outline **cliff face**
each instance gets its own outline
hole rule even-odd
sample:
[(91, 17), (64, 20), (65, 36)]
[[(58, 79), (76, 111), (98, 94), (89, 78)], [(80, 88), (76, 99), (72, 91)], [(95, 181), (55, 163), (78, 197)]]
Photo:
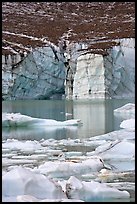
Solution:
[(55, 94), (63, 94), (64, 92), (64, 88), (65, 74), (63, 58), (60, 53), (56, 52), (55, 55), (53, 51), (48, 45), (48, 47), (40, 48), (28, 54), (28, 56), (21, 62), (15, 67), (13, 67), (12, 72), (14, 78), (14, 82), (13, 86), (9, 88), (10, 98), (13, 99), (45, 99), (50, 97), (54, 97)]
[(73, 98), (81, 99), (84, 98), (122, 98), (135, 97), (135, 39), (131, 38), (132, 39), (125, 39), (117, 40), (119, 46), (115, 46), (108, 50), (108, 54), (104, 56), (100, 54), (92, 54), (90, 53), (82, 55), (77, 59), (77, 64), (76, 73), (74, 77)]
[[(58, 47), (53, 49), (49, 46), (42, 48), (37, 49), (28, 54), (26, 57), (21, 60), (21, 58), (14, 59), (10, 60), (5, 61), (8, 69), (8, 72), (3, 73), (3, 93), (5, 98), (10, 99), (45, 99), (58, 97), (64, 95), (68, 99), (79, 99), (102, 98), (126, 98), (135, 96), (135, 38), (129, 39), (122, 39), (116, 40), (118, 45), (108, 49), (106, 54), (97, 54), (87, 51), (80, 49), (82, 45), (80, 44), (73, 45), (69, 51), (62, 52)], [(16, 64), (14, 65), (14, 61), (15, 60)], [(10, 67), (11, 63), (13, 65)]]
[[(105, 75), (105, 81), (106, 87), (108, 86), (106, 85), (110, 83), (110, 85), (108, 89), (107, 87), (108, 94), (109, 92), (109, 97), (114, 98), (122, 98), (135, 97), (135, 39), (133, 38), (129, 39), (123, 39), (119, 40), (120, 44), (119, 46), (114, 46), (110, 51), (109, 57), (111, 57), (106, 60), (105, 67), (106, 72)], [(112, 67), (111, 72), (110, 71), (110, 67), (109, 65), (110, 61), (109, 59), (113, 60), (112, 61)], [(110, 73), (112, 73), (110, 74), (108, 74), (108, 72)]]
[(2, 87), (3, 99), (41, 99), (58, 97), (65, 94), (65, 97), (69, 99), (80, 98), (104, 98), (134, 97), (135, 77), (135, 68), (134, 64), (135, 60), (134, 38), (135, 24), (135, 2), (57, 2), (59, 3), (51, 2), (11, 2), (2, 2), (2, 29), (3, 33), (2, 40)]

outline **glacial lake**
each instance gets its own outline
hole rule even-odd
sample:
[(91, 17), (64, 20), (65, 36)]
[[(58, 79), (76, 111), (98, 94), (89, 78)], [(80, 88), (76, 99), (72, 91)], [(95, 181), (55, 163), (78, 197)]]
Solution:
[[(33, 117), (39, 118), (52, 119), (59, 121), (62, 121), (72, 119), (81, 119), (83, 125), (77, 128), (75, 127), (70, 130), (62, 129), (51, 130), (43, 131), (39, 128), (33, 132), (33, 130), (28, 129), (24, 128), (20, 129), (21, 128), (14, 129), (8, 128), (4, 128), (2, 138), (5, 139), (9, 138), (37, 140), (53, 138), (57, 140), (71, 138), (71, 139), (80, 138), (90, 138), (88, 137), (104, 134), (116, 130), (120, 130), (120, 124), (123, 120), (123, 117), (118, 117), (114, 115), (114, 109), (118, 108), (128, 103), (135, 103), (135, 99), (109, 99), (105, 100), (101, 99), (93, 99), (91, 100), (78, 100), (74, 101), (70, 100), (26, 100), (4, 101), (2, 103), (2, 112), (15, 113), (19, 113)], [(4, 133), (8, 131), (8, 135)], [(14, 134), (11, 133), (14, 132)]]
[[(116, 130), (120, 130), (120, 123), (124, 120), (129, 118), (123, 118), (123, 116), (118, 116), (114, 114), (114, 110), (118, 108), (123, 106), (128, 103), (135, 103), (135, 98), (131, 99), (110, 99), (102, 100), (104, 99), (81, 100), (75, 100), (77, 101), (69, 100), (24, 100), (6, 101), (2, 101), (2, 112), (15, 113), (21, 113), (21, 114), (37, 118), (52, 119), (59, 121), (62, 121), (72, 119), (80, 119), (83, 125), (79, 126), (75, 126), (70, 128), (46, 128), (42, 129), (38, 127), (38, 128), (34, 130), (29, 128), (2, 128), (2, 140), (10, 139), (27, 140), (35, 140), (39, 141), (42, 139), (49, 139), (51, 138), (56, 140), (69, 139), (78, 139), (89, 138), (93, 136), (100, 135)], [(85, 152), (92, 151), (89, 147), (74, 147), (78, 149), (75, 149), (69, 145), (69, 151), (81, 151)], [(135, 197), (134, 192), (131, 192), (132, 195), (130, 203), (131, 202), (134, 202), (134, 197)], [(128, 181), (134, 182), (134, 178), (127, 178)], [(119, 202), (129, 202), (124, 200)], [(112, 202), (116, 202), (113, 199)]]

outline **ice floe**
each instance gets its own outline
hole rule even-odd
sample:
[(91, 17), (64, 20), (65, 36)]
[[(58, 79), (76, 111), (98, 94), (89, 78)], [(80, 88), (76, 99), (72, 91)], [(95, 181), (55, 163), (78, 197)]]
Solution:
[(17, 195), (16, 201), (19, 202), (84, 202), (84, 201), (77, 199), (44, 199), (40, 200), (42, 199), (37, 199), (36, 197), (28, 195), (19, 195), (18, 197)]
[[(121, 181), (124, 180), (129, 177), (132, 178), (130, 177), (134, 178), (135, 174), (134, 175), (133, 171), (117, 172), (106, 169), (101, 169), (99, 173), (95, 178), (95, 181), (104, 182), (113, 182), (113, 183), (117, 181), (117, 182), (121, 180)], [(124, 182), (120, 182), (123, 183), (124, 186)], [(133, 183), (132, 184), (133, 186)]]
[(44, 126), (71, 126), (83, 124), (82, 123), (80, 119), (72, 119), (64, 121), (57, 121), (52, 119), (48, 119), (34, 118), (29, 116), (23, 115), (19, 113), (2, 113), (2, 126), (8, 127), (13, 126), (28, 126), (32, 125), (37, 126), (35, 125), (41, 126), (39, 125)]
[(105, 159), (117, 160), (134, 159), (135, 157), (135, 144), (132, 142), (124, 140), (120, 141), (119, 140), (115, 140), (115, 141), (106, 142), (106, 144), (101, 145), (96, 148), (94, 152), (93, 153), (92, 151), (90, 155), (92, 155), (92, 152), (93, 154), (94, 155), (98, 155), (104, 159), (107, 160)]
[(89, 138), (88, 142), (87, 140), (86, 143), (90, 142), (88, 143), (93, 143), (95, 141), (96, 144), (98, 140), (98, 144), (100, 144), (97, 146), (101, 145), (100, 143), (101, 139), (103, 141), (102, 144), (106, 142), (104, 141), (110, 141), (119, 140), (128, 139), (126, 140), (131, 140), (135, 139), (135, 133), (134, 129), (121, 129), (119, 130), (113, 131), (105, 134), (96, 136)]
[(127, 114), (131, 114), (135, 115), (135, 104), (131, 103), (129, 103), (125, 105), (114, 110), (114, 113)]
[(43, 164), (42, 164), (36, 169), (34, 170), (36, 171), (49, 176), (51, 177), (62, 178), (67, 178), (70, 176), (75, 175), (79, 175), (86, 174), (86, 173), (99, 171), (104, 167), (104, 163), (103, 162), (100, 158), (101, 157), (93, 157), (89, 158), (91, 159), (86, 159), (83, 161), (79, 160), (79, 161), (74, 160), (62, 161), (48, 161)]
[[(103, 202), (112, 201), (117, 202), (130, 201), (131, 192), (135, 192), (135, 181), (134, 183), (135, 171), (135, 119), (132, 117), (127, 120), (123, 120), (120, 125), (121, 129), (101, 135), (93, 136), (89, 138), (71, 139), (70, 138), (57, 140), (53, 138), (36, 140), (7, 139), (3, 139), (2, 144), (2, 201), (5, 202), (82, 202), (99, 201)], [(50, 124), (60, 123), (64, 125), (67, 121), (55, 121), (49, 120), (50, 125), (45, 126), (53, 129), (57, 127)], [(13, 115), (17, 120), (22, 114), (13, 114), (5, 115), (9, 121)], [(44, 124), (43, 120), (37, 123), (37, 118), (36, 121), (36, 128), (43, 128)], [(30, 123), (28, 124), (34, 124), (31, 117), (27, 116), (23, 118), (23, 122), (27, 118)], [(68, 120), (68, 126), (74, 122), (74, 120)], [(130, 180), (130, 182), (125, 182), (126, 180)]]
[(135, 130), (135, 119), (131, 119), (133, 118), (126, 120), (125, 120), (121, 122), (120, 127), (123, 128), (130, 129), (131, 130)]
[(25, 152), (25, 151), (28, 152), (28, 151), (32, 153), (33, 152), (37, 149), (38, 149), (42, 148), (40, 143), (37, 141), (29, 141), (31, 140), (24, 141), (20, 141), (16, 139), (7, 139), (5, 144), (4, 142), (2, 145), (3, 149), (17, 150), (21, 150)]
[(104, 183), (100, 183), (96, 181), (91, 180), (93, 181), (88, 182), (79, 180), (79, 179), (74, 176), (70, 176), (70, 177), (65, 183), (65, 188), (64, 192), (60, 184), (59, 183), (52, 179), (39, 173), (36, 173), (26, 168), (21, 167), (17, 167), (3, 175), (2, 185), (3, 185), (2, 191), (3, 201), (9, 198), (11, 198), (10, 202), (11, 201), (22, 202), (53, 202), (51, 201), (60, 202), (74, 202), (83, 201), (87, 202), (92, 200), (93, 201), (100, 201), (98, 200), (106, 201), (111, 198), (115, 199), (113, 198), (120, 199), (125, 198), (129, 199), (130, 195), (127, 191), (123, 190), (119, 190), (113, 186), (111, 187), (108, 185)]
[(81, 181), (75, 177), (73, 176), (71, 176), (67, 182), (66, 187), (66, 193), (68, 197), (68, 198), (79, 199), (86, 201), (84, 202), (95, 201), (106, 201), (111, 198), (118, 198), (120, 199), (125, 198), (129, 198), (130, 196), (130, 194), (126, 191), (121, 191), (116, 188), (107, 186), (105, 183), (101, 183), (94, 181), (87, 182), (85, 181)]
[(51, 179), (41, 174), (38, 174), (20, 166), (20, 167), (15, 168), (8, 172), (3, 175), (2, 186), (2, 195), (5, 196), (12, 196), (25, 195), (25, 194), (34, 196), (40, 199), (48, 198), (51, 199), (56, 199), (67, 198), (65, 193), (62, 190), (61, 186), (57, 183)]
[(125, 105), (114, 110), (114, 116), (120, 118), (124, 119), (128, 119), (135, 118), (135, 104), (133, 103), (127, 103), (129, 104), (125, 104)]

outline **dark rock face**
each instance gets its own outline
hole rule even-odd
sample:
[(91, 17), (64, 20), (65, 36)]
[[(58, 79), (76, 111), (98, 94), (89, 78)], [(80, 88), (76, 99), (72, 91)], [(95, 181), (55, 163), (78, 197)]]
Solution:
[[(98, 48), (102, 48), (107, 45), (107, 41), (105, 44), (100, 44), (100, 41), (104, 40), (108, 40), (108, 43), (114, 39), (119, 38), (128, 38), (135, 37), (135, 2), (2, 2), (2, 31), (8, 31), (12, 33), (18, 33), (40, 38), (46, 37), (47, 40), (57, 45), (61, 37), (66, 38), (71, 42), (84, 42), (96, 49)], [(3, 33), (3, 46), (9, 46), (11, 42), (15, 43), (19, 43), (26, 47), (39, 47), (43, 45), (43, 43), (39, 41), (35, 41), (24, 37), (12, 35), (7, 33)], [(3, 53), (11, 51), (3, 48)], [(15, 50), (17, 48), (14, 44)]]

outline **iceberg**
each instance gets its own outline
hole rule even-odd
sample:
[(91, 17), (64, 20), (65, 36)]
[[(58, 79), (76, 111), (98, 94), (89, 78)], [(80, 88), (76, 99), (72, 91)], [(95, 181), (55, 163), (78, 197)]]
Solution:
[(64, 189), (61, 184), (50, 178), (37, 172), (36, 173), (26, 168), (21, 167), (16, 167), (11, 170), (3, 175), (2, 180), (2, 197), (3, 201), (17, 202), (77, 202), (81, 202), (100, 201), (102, 202), (109, 201), (109, 199), (122, 199), (126, 199), (126, 202), (130, 197), (129, 192), (125, 190), (121, 190), (106, 183), (102, 183), (93, 180), (89, 181), (82, 181), (74, 176), (70, 176), (65, 182)]
[(110, 199), (122, 199), (126, 198), (126, 199), (130, 198), (130, 193), (124, 190), (123, 191), (113, 187), (109, 187), (108, 185), (104, 183), (100, 183), (95, 181), (89, 181), (91, 182), (85, 181), (81, 181), (77, 178), (75, 176), (71, 176), (68, 180), (66, 184), (66, 193), (68, 197), (69, 198), (74, 199), (78, 199), (86, 201), (84, 202), (95, 201), (107, 201)]
[(123, 128), (131, 130), (135, 130), (135, 119), (131, 119), (133, 118), (126, 120), (125, 120), (121, 122), (120, 127)]
[(133, 103), (129, 103), (125, 104), (125, 105), (114, 110), (114, 115), (117, 117), (121, 117), (126, 119), (135, 118), (135, 104)]
[(84, 201), (77, 199), (44, 199), (40, 200), (42, 199), (37, 199), (36, 197), (29, 195), (19, 195), (18, 197), (17, 195), (16, 201), (19, 202), (84, 202)]
[(135, 104), (131, 103), (129, 103), (121, 107), (114, 110), (114, 113), (118, 112), (119, 113), (130, 113), (135, 114)]
[(96, 155), (98, 155), (102, 157), (102, 159), (121, 160), (130, 159), (134, 159), (135, 157), (135, 144), (132, 142), (125, 140), (119, 141), (121, 140), (117, 140), (113, 141), (107, 142), (106, 143), (97, 147), (94, 152), (91, 152), (91, 154)]
[[(88, 138), (76, 139), (70, 139), (55, 140), (54, 138), (37, 140), (21, 140), (20, 138), (16, 139), (10, 139), (8, 132), (6, 134), (8, 138), (3, 140), (2, 147), (3, 154), (2, 159), (3, 172), (2, 175), (2, 198), (3, 202), (84, 202), (97, 201), (106, 202), (112, 201), (115, 202), (129, 202), (132, 196), (131, 188), (127, 187), (126, 181), (133, 180), (132, 188), (134, 185), (135, 157), (135, 118), (131, 118), (128, 120), (123, 120), (120, 125), (122, 129), (104, 134)], [(19, 128), (4, 128), (7, 129), (21, 129), (20, 125), (24, 124), (24, 129), (32, 130), (38, 134), (37, 129), (47, 132), (49, 134), (55, 128), (77, 128), (79, 124), (77, 120), (58, 121), (46, 119), (35, 118), (17, 113), (3, 113), (3, 117), (2, 122), (12, 126), (19, 126)], [(81, 147), (90, 147), (89, 151), (83, 154)], [(124, 180), (121, 185), (114, 183), (118, 180)], [(69, 146), (73, 147), (74, 149), (69, 150)], [(26, 128), (26, 125), (34, 128)], [(111, 187), (109, 182), (113, 182)]]
[(104, 169), (104, 164), (102, 160), (99, 156), (95, 156), (90, 158), (82, 161), (72, 162), (74, 161), (48, 161), (43, 164), (40, 165), (37, 170), (38, 171), (42, 174), (45, 174), (51, 177), (58, 178), (67, 178), (70, 176), (74, 175), (78, 175), (87, 174), (85, 173), (100, 171), (103, 167)]
[(43, 126), (74, 126), (81, 125), (82, 123), (80, 119), (72, 119), (64, 121), (57, 121), (52, 119), (48, 119), (34, 118), (29, 116), (23, 115), (19, 113), (2, 113), (2, 126), (4, 127), (8, 127), (17, 126), (15, 127), (22, 126), (20, 127), (25, 126), (29, 126), (33, 127), (33, 126), (35, 127), (37, 125), (42, 127)]
[(106, 140), (107, 141), (122, 140), (124, 139), (131, 140), (135, 139), (135, 132), (132, 128), (132, 131), (131, 129), (127, 129), (123, 128), (123, 129), (118, 130), (107, 133), (102, 135), (98, 135), (90, 138), (90, 141), (94, 142)]
[(4, 174), (2, 178), (2, 196), (5, 197), (11, 197), (9, 196), (15, 197), (19, 195), (30, 195), (35, 197), (39, 199), (43, 199), (47, 198), (52, 199), (58, 199), (67, 198), (60, 185), (54, 181), (52, 179), (45, 176), (44, 175), (33, 172), (26, 168), (19, 166)]

